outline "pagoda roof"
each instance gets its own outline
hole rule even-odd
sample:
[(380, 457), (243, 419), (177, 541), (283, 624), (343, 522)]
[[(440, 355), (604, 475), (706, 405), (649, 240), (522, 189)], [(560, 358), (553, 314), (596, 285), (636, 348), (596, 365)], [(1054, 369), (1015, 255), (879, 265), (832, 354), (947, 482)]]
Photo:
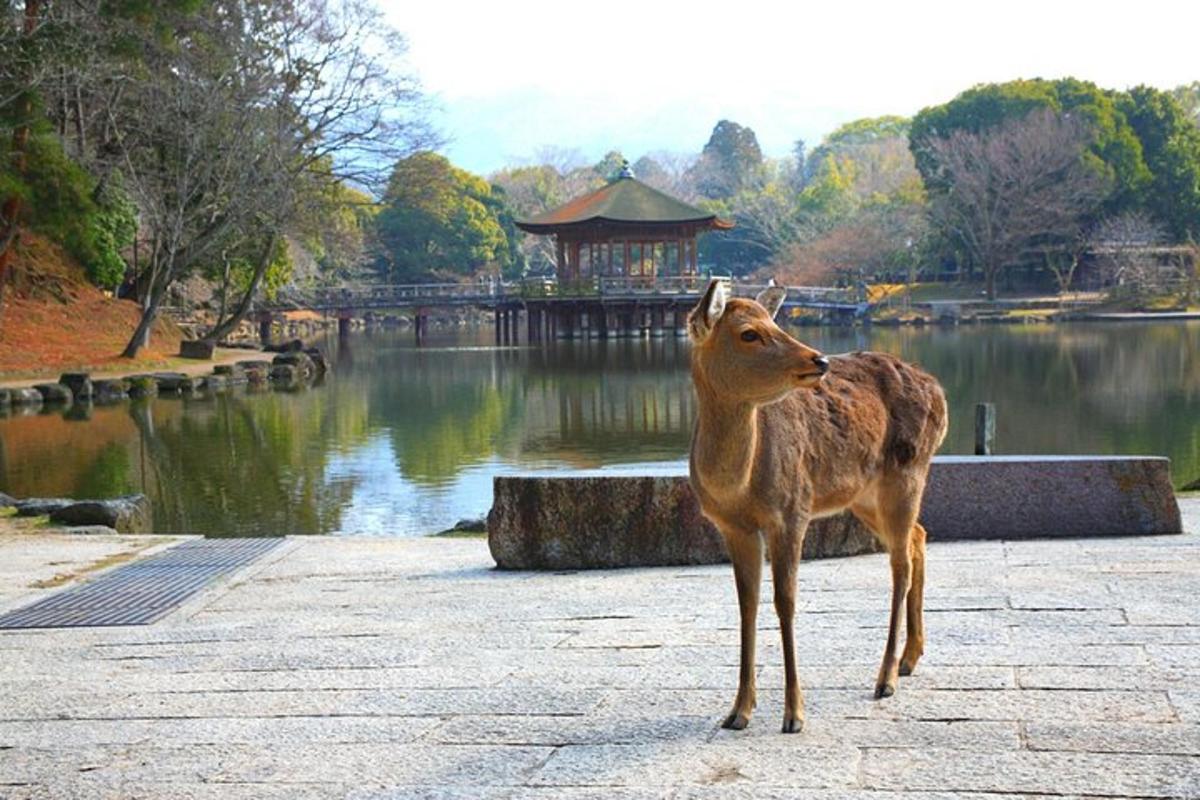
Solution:
[(734, 223), (718, 218), (715, 214), (685, 203), (630, 176), (622, 176), (595, 191), (576, 198), (557, 208), (544, 212), (529, 219), (516, 221), (516, 225), (524, 231), (537, 234), (547, 234), (593, 223), (604, 222), (647, 226), (656, 224), (671, 225), (687, 224), (705, 228), (730, 229)]

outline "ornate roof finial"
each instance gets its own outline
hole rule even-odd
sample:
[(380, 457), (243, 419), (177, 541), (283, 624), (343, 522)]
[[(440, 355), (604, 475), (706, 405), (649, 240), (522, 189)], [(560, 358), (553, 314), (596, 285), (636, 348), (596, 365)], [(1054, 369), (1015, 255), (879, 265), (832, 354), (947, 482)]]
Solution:
[(623, 158), (621, 168), (618, 174), (618, 179), (631, 178), (635, 177), (634, 173), (627, 159)]

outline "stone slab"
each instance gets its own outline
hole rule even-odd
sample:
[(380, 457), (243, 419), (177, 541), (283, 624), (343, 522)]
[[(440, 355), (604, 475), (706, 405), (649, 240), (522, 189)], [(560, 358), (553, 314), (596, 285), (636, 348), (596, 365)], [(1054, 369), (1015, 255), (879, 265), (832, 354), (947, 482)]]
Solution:
[[(934, 459), (920, 517), (932, 541), (1181, 534), (1181, 514), (1172, 489), (1168, 459), (1149, 457), (1098, 457), (1030, 456), (973, 457), (945, 456)], [(576, 569), (718, 563), (728, 559), (722, 539), (714, 527), (702, 516), (685, 474), (655, 475), (514, 476), (494, 478), (494, 503), (488, 518), (488, 545), (498, 566), (505, 569)], [(881, 549), (871, 533), (848, 513), (812, 521), (805, 538), (805, 559), (859, 555)]]

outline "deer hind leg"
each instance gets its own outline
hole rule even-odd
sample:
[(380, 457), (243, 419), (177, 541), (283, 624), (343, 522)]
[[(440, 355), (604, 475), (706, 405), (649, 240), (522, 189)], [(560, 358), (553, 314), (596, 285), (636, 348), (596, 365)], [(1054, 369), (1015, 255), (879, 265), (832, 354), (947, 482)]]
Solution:
[(906, 642), (899, 666), (899, 675), (904, 676), (911, 675), (923, 653), (924, 639), (923, 612), (923, 597), (925, 578), (925, 554), (926, 532), (922, 525), (914, 523), (911, 534), (910, 547), (912, 565), (911, 582), (907, 597), (907, 611)]
[(876, 699), (894, 695), (899, 675), (899, 661), (896, 652), (903, 612), (906, 606), (912, 579), (912, 562), (911, 539), (919, 508), (920, 491), (915, 492), (900, 479), (899, 485), (881, 487), (878, 512), (878, 518), (889, 553), (892, 578), (892, 592), (887, 642), (875, 688)]
[(757, 531), (722, 531), (733, 565), (740, 612), (741, 642), (739, 680), (738, 691), (733, 708), (722, 724), (722, 728), (740, 730), (748, 725), (756, 703), (755, 671), (756, 665), (756, 623), (760, 592), (763, 560), (763, 549), (761, 537)]
[(794, 631), (797, 573), (807, 521), (803, 521), (771, 531), (768, 540), (772, 572), (775, 608), (779, 619), (785, 670), (785, 708), (782, 729), (782, 733), (795, 733), (802, 730), (804, 721), (804, 701), (797, 674)]

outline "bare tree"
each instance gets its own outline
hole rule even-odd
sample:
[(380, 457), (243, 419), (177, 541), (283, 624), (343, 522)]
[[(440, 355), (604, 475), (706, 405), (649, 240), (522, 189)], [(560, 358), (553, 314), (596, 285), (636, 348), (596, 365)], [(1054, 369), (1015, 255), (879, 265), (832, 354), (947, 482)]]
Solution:
[(1084, 160), (1084, 147), (1092, 133), (1083, 121), (1048, 110), (1037, 110), (1024, 117), (978, 133), (960, 130), (947, 137), (927, 140), (924, 145), (946, 189), (933, 197), (930, 206), (931, 222), (952, 241), (958, 242), (983, 273), (988, 299), (995, 299), (997, 278), (1001, 271), (1058, 242), (1068, 242), (1076, 239), (1087, 215), (1093, 212), (1107, 191), (1107, 180)]

